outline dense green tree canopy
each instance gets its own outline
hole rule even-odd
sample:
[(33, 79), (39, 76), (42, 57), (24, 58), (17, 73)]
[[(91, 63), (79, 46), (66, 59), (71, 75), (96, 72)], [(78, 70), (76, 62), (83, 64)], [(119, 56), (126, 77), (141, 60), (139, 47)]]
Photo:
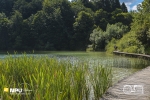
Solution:
[(9, 39), (10, 32), (9, 34), (10, 21), (9, 20), (4, 13), (0, 13), (0, 50), (8, 50), (9, 48), (9, 43), (7, 42)]
[(90, 35), (90, 41), (91, 41), (94, 48), (94, 50), (104, 49), (107, 44), (113, 39), (111, 38), (120, 39), (121, 39), (125, 33), (127, 33), (129, 31), (128, 26), (126, 26), (121, 23), (117, 23), (115, 24), (111, 24), (113, 25), (108, 24), (106, 30), (107, 31), (102, 31), (99, 27), (93, 30), (93, 31)]
[[(103, 32), (106, 36), (108, 24), (114, 24), (118, 22), (121, 22), (126, 25), (130, 25), (132, 21), (132, 17), (130, 13), (127, 12), (126, 5), (123, 3), (121, 6), (119, 0), (74, 0), (70, 1), (66, 0), (1, 0), (0, 3), (0, 43), (1, 45), (0, 50), (34, 50), (32, 49), (39, 50), (85, 50), (90, 43), (91, 45), (91, 39), (89, 40), (91, 32), (98, 27), (101, 28), (102, 34)], [(105, 47), (106, 41), (106, 37), (101, 36), (103, 42), (94, 42), (100, 47), (99, 43)], [(145, 2), (142, 7), (146, 7), (148, 6)], [(147, 9), (144, 8), (144, 11), (147, 12)], [(148, 19), (143, 22), (147, 23)]]
[[(112, 47), (115, 45), (117, 45), (119, 50), (125, 52), (142, 53), (150, 54), (150, 16), (149, 18), (150, 14), (150, 0), (144, 0), (141, 5), (140, 3), (137, 8), (139, 10), (137, 11), (133, 11), (129, 13), (123, 13), (121, 12), (116, 15), (115, 13), (114, 18), (117, 21), (121, 21), (123, 23), (127, 25), (129, 25), (130, 20), (134, 21), (130, 24), (131, 25), (130, 29), (131, 28), (130, 32), (124, 35), (121, 39), (117, 40), (116, 38), (112, 40), (111, 41), (107, 46), (107, 50), (112, 52), (113, 51)], [(123, 17), (125, 17), (125, 20), (122, 20)], [(122, 10), (123, 12), (125, 11), (123, 10)], [(123, 7), (123, 4), (122, 5)]]
[(88, 44), (89, 37), (91, 30), (92, 32), (94, 21), (92, 16), (90, 16), (92, 15), (84, 11), (82, 11), (78, 14), (78, 18), (77, 16), (75, 23), (73, 24), (74, 28), (74, 33), (75, 31), (74, 37), (76, 46), (77, 46), (76, 48), (78, 49), (85, 50)]
[(127, 8), (124, 2), (123, 2), (121, 6), (122, 11), (126, 13), (128, 12)]

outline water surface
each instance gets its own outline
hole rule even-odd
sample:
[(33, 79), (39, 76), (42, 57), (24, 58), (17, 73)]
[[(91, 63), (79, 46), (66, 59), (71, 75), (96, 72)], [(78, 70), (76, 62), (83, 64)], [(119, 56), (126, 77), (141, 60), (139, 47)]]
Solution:
[[(35, 57), (43, 56), (54, 57), (58, 59), (59, 60), (64, 60), (68, 61), (68, 60), (72, 62), (73, 63), (80, 62), (87, 63), (91, 68), (95, 66), (99, 66), (110, 67), (112, 68), (113, 83), (115, 83), (124, 78), (136, 72), (137, 71), (141, 70), (141, 68), (143, 68), (149, 65), (150, 63), (149, 61), (144, 60), (136, 58), (132, 58), (120, 56), (118, 56), (111, 54), (107, 54), (104, 52), (76, 52), (60, 51), (62, 52), (54, 51), (40, 51), (38, 52), (34, 52), (34, 54), (31, 52), (27, 52), (27, 56), (37, 56)], [(2, 59), (6, 57), (7, 57), (8, 54), (4, 52), (1, 52), (0, 54), (0, 58)], [(20, 56), (22, 55), (20, 54), (15, 54), (17, 55), (12, 54), (13, 57)]]

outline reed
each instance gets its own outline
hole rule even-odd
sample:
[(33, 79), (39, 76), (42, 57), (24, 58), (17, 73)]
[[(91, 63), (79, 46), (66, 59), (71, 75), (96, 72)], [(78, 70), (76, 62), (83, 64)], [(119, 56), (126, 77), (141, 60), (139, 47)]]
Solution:
[(0, 89), (2, 90), (5, 88), (19, 88), (31, 90), (33, 91), (24, 92), (24, 94), (11, 94), (10, 91), (0, 91), (1, 96), (2, 100), (88, 100), (91, 96), (91, 87), (93, 88), (94, 94), (94, 99), (98, 100), (111, 84), (111, 70), (110, 68), (106, 68), (99, 66), (97, 66), (92, 69), (90, 68), (88, 64), (84, 62), (73, 64), (68, 60), (62, 61), (60, 61), (55, 58), (50, 58), (45, 56), (43, 57), (28, 56), (25, 54), (23, 54), (19, 57), (14, 57), (10, 55), (6, 58), (5, 59), (0, 61)]
[(150, 61), (140, 58), (134, 58), (130, 59), (132, 58), (128, 58), (126, 59), (114, 59), (112, 64), (114, 64), (111, 66), (115, 67), (126, 68), (128, 68), (141, 69), (146, 67), (150, 65)]
[(105, 68), (101, 66), (99, 67), (94, 67), (94, 73), (92, 74), (91, 81), (93, 87), (95, 100), (99, 100), (100, 98), (112, 84), (112, 74), (111, 73), (112, 69), (108, 68)]

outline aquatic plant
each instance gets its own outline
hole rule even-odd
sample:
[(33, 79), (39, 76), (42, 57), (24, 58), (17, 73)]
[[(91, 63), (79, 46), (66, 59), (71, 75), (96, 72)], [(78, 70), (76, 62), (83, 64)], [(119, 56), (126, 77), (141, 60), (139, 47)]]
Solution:
[[(60, 60), (54, 58), (50, 58), (46, 56), (36, 57), (38, 56), (27, 56), (26, 54), (22, 54), (22, 55), (18, 57), (13, 57), (15, 56), (8, 55), (8, 57), (0, 61), (0, 89), (5, 91), (0, 91), (1, 97), (4, 100), (84, 100), (82, 99), (87, 100), (92, 97), (95, 99), (99, 99), (102, 95), (108, 88), (111, 84), (111, 69), (100, 66), (95, 66), (92, 70), (86, 62), (77, 62), (76, 64), (72, 64), (69, 60), (65, 60), (59, 61)], [(24, 90), (32, 90), (30, 91), (26, 91), (15, 93), (17, 92), (11, 93), (14, 91), (9, 91), (11, 87), (12, 89), (16, 88), (20, 88)], [(93, 89), (94, 94), (93, 97), (91, 93)]]

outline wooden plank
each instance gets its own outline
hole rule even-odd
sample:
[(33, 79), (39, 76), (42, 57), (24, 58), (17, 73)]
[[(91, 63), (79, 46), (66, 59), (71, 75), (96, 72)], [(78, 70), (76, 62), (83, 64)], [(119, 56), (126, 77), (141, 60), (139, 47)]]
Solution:
[(140, 54), (133, 53), (121, 52), (117, 51), (113, 51), (114, 54), (119, 55), (129, 56), (134, 57), (139, 57), (143, 58), (150, 59), (150, 55)]
[[(100, 100), (150, 100), (150, 66), (146, 68), (122, 80), (112, 87), (110, 87)], [(127, 88), (129, 89), (126, 89)]]

